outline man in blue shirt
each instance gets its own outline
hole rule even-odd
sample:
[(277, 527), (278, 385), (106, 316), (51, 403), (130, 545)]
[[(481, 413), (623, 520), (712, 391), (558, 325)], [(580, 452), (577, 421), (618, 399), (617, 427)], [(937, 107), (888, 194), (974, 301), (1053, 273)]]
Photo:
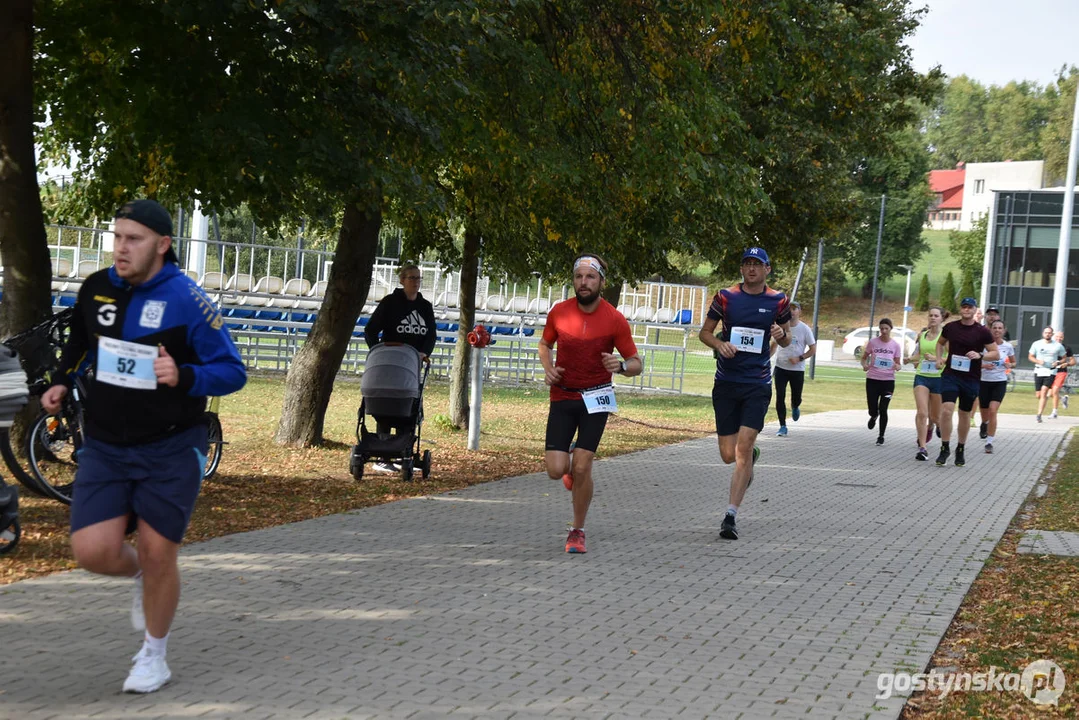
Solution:
[[(759, 456), (755, 441), (763, 425), (772, 395), (769, 337), (781, 347), (787, 347), (791, 341), (789, 300), (784, 294), (768, 287), (764, 281), (771, 270), (768, 253), (762, 247), (751, 247), (743, 253), (741, 268), (743, 282), (721, 290), (715, 295), (699, 334), (700, 341), (717, 352), (717, 369), (712, 396), (721, 458), (725, 464), (735, 463), (730, 488), (730, 504), (721, 526), (720, 537), (737, 540), (736, 513), (753, 478), (753, 465)], [(714, 333), (721, 322), (722, 331), (718, 336)]]
[[(71, 510), (71, 545), (76, 562), (89, 572), (135, 579), (131, 618), (134, 629), (144, 633), (143, 647), (135, 656), (123, 692), (153, 693), (172, 678), (165, 659), (168, 636), (180, 596), (178, 552), (200, 489), (207, 451), (206, 396), (221, 396), (243, 388), (247, 372), (217, 308), (179, 268), (172, 244), (172, 222), (169, 213), (156, 201), (144, 199), (126, 203), (115, 216), (113, 265), (89, 276), (81, 286), (55, 382), (40, 398), (45, 411), (56, 415), (75, 380), (88, 363), (94, 369), (83, 404), (84, 443), (79, 451)], [(127, 530), (138, 528), (138, 549), (124, 541)]]

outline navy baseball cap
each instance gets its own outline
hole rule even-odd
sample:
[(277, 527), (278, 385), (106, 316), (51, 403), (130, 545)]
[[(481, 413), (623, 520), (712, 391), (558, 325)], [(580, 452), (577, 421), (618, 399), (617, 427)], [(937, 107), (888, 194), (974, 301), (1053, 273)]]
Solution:
[(767, 253), (762, 247), (752, 247), (745, 250), (742, 256), (742, 260), (751, 259), (756, 259), (767, 265), (771, 264)]
[[(167, 210), (156, 201), (149, 199), (142, 199), (127, 202), (117, 210), (114, 219), (129, 219), (143, 225), (158, 235), (172, 237), (173, 227), (171, 216)], [(165, 260), (178, 264), (178, 258), (171, 244), (165, 255)]]
[(960, 305), (963, 306), (978, 307), (978, 303), (976, 299), (972, 297), (965, 297), (961, 300)]

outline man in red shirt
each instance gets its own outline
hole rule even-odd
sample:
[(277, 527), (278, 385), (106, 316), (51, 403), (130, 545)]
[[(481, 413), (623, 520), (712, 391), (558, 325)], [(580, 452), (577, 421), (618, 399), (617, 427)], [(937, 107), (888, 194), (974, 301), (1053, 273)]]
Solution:
[[(639, 375), (643, 368), (627, 321), (621, 313), (601, 297), (607, 271), (607, 264), (596, 255), (582, 255), (575, 260), (573, 268), (574, 297), (556, 304), (549, 312), (538, 350), (551, 400), (546, 432), (545, 463), (548, 474), (553, 479), (562, 478), (564, 486), (572, 492), (574, 521), (566, 543), (566, 553), (586, 553), (584, 525), (593, 494), (592, 463), (610, 412), (618, 411), (611, 377), (615, 372), (628, 377)], [(557, 359), (552, 359), (552, 348), (557, 344)], [(623, 359), (611, 354), (616, 347)], [(576, 433), (576, 445), (570, 449)]]

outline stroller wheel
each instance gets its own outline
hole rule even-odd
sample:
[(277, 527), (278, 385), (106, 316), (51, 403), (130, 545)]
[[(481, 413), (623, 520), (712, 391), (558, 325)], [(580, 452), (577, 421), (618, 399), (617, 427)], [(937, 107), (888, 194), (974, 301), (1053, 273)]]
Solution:
[(21, 536), (21, 528), (19, 520), (16, 517), (8, 527), (0, 531), (0, 556), (13, 551), (18, 544)]
[(402, 481), (407, 482), (411, 482), (413, 478), (414, 460), (410, 457), (401, 461), (400, 466), (400, 476)]
[(429, 478), (431, 469), (431, 454), (430, 450), (424, 450), (422, 457), (421, 468), (422, 478), (425, 479)]
[(350, 465), (349, 470), (354, 480), (358, 481), (362, 480), (364, 470), (365, 458), (362, 454), (357, 454), (358, 446), (354, 446), (352, 451), (350, 454)]

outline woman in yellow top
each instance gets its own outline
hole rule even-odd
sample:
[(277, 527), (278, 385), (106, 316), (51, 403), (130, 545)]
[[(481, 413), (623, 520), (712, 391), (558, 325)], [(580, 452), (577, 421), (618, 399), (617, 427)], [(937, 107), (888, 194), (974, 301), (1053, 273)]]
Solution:
[(933, 306), (928, 310), (927, 327), (919, 334), (917, 351), (905, 360), (917, 366), (913, 387), (917, 410), (916, 419), (917, 442), (918, 448), (915, 460), (926, 461), (928, 457), (927, 446), (932, 437), (935, 419), (939, 416), (941, 405), (941, 376), (942, 370), (937, 368), (936, 345), (943, 323), (950, 314), (938, 306)]

